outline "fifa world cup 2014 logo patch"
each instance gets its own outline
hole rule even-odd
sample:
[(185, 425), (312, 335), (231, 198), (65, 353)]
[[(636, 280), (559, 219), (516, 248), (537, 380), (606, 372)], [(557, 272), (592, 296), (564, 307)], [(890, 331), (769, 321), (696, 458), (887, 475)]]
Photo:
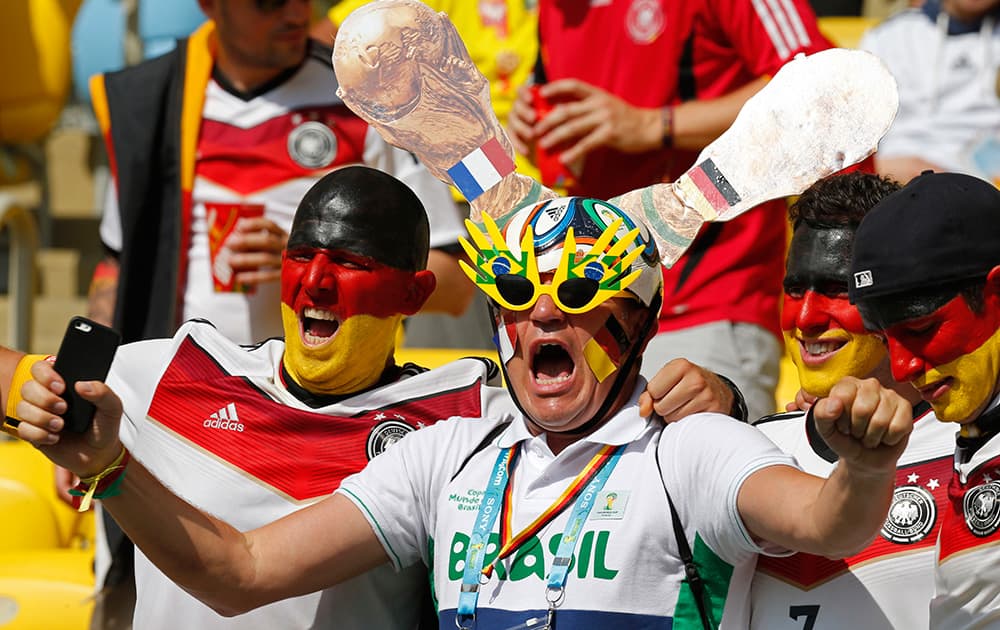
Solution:
[(969, 530), (978, 537), (985, 537), (994, 534), (1000, 525), (1000, 483), (993, 481), (971, 488), (964, 496), (963, 505), (964, 517)]
[(922, 487), (914, 485), (895, 487), (892, 503), (888, 514), (880, 533), (883, 538), (898, 544), (911, 544), (924, 539), (933, 528), (937, 517), (937, 507), (932, 494)]

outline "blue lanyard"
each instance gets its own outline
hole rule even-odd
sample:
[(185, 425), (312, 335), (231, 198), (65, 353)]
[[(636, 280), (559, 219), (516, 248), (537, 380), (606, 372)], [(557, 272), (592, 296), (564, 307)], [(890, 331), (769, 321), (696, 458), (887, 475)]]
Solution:
[(584, 524), (590, 513), (598, 495), (604, 486), (612, 471), (617, 464), (626, 445), (622, 445), (617, 448), (609, 459), (581, 493), (566, 526), (554, 559), (547, 586), (547, 598), (551, 604), (557, 605), (562, 599), (564, 585), (568, 574), (569, 566)]
[[(496, 460), (471, 533), (456, 614), (456, 625), (461, 629), (468, 629), (474, 626), (479, 591), (481, 583), (488, 539), (502, 507), (503, 495), (519, 453), (518, 444), (501, 451)], [(619, 460), (627, 445), (618, 446), (580, 493), (560, 541), (547, 584), (546, 597), (549, 604), (550, 615), (562, 600), (570, 563), (580, 536), (580, 532), (592, 509), (597, 497)]]
[[(516, 445), (501, 450), (494, 465), (489, 482), (481, 501), (469, 543), (458, 604), (456, 622), (460, 628), (465, 627), (471, 628), (474, 622), (480, 585), (480, 578), (486, 554), (487, 543), (502, 506), (503, 494), (509, 480), (509, 474), (515, 465), (520, 451)], [(468, 626), (460, 625), (463, 618), (469, 622)]]

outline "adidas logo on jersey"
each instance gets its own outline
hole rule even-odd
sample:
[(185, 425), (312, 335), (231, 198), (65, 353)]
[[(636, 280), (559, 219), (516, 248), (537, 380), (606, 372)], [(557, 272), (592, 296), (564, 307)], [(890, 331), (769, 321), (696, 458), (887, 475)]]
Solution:
[(235, 403), (229, 403), (228, 405), (220, 409), (204, 420), (203, 427), (210, 428), (219, 429), (232, 431), (243, 432), (245, 427), (239, 420), (236, 409)]

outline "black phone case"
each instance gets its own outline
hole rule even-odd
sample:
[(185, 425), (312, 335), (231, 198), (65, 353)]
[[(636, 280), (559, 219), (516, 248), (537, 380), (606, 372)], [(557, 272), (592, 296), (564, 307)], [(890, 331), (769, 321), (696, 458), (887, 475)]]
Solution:
[(53, 367), (66, 382), (66, 391), (63, 396), (69, 406), (63, 415), (66, 430), (81, 433), (88, 429), (96, 409), (93, 404), (82, 399), (75, 391), (76, 381), (105, 380), (120, 342), (120, 335), (114, 330), (83, 317), (78, 316), (71, 319), (62, 341)]

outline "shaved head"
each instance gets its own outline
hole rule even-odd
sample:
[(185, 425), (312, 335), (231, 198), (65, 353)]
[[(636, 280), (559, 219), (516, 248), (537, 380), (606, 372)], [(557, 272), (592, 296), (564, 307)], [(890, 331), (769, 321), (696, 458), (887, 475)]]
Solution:
[(298, 206), (289, 236), (287, 249), (310, 248), (347, 251), (369, 258), (398, 269), (413, 271), (426, 268), (429, 245), (429, 227), (426, 213), (419, 199), (404, 183), (381, 171), (363, 166), (351, 166), (333, 171), (322, 178), (307, 192)]

